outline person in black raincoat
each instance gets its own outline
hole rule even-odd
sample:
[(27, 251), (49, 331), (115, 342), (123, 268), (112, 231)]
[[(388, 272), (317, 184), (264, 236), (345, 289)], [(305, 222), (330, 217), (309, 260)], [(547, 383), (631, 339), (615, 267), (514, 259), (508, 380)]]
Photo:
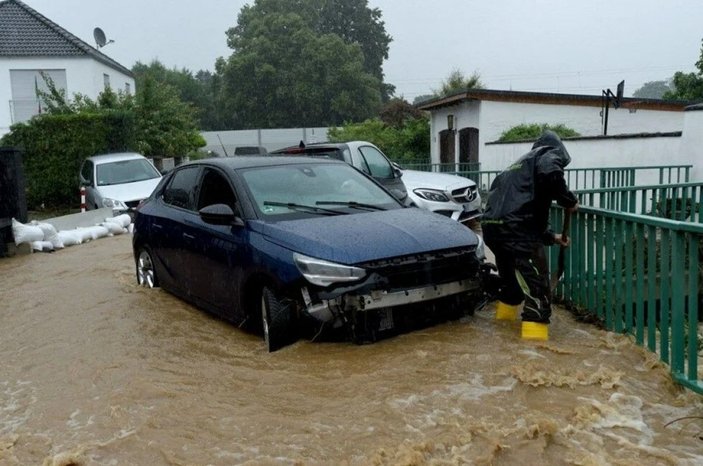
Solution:
[(552, 201), (573, 212), (578, 206), (577, 198), (567, 187), (564, 177), (564, 169), (570, 162), (570, 157), (558, 134), (546, 130), (535, 143), (530, 151), (498, 175), (491, 185), (487, 198), (487, 204), (481, 222), (485, 243), (494, 254), (500, 280), (496, 318), (506, 320), (516, 320), (520, 303), (525, 302), (522, 314), (522, 337), (528, 339), (547, 340), (551, 311), (551, 292), (545, 245), (559, 244), (566, 247), (569, 241), (549, 229), (549, 211)]

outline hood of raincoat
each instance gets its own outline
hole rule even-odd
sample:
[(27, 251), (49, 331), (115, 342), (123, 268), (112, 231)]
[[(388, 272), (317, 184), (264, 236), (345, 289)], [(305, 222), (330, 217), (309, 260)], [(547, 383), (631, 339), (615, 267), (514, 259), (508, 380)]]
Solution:
[(541, 154), (536, 167), (538, 175), (546, 175), (555, 171), (562, 171), (570, 163), (571, 158), (566, 148), (557, 134), (550, 130), (546, 130), (533, 145), (532, 151), (538, 150)]

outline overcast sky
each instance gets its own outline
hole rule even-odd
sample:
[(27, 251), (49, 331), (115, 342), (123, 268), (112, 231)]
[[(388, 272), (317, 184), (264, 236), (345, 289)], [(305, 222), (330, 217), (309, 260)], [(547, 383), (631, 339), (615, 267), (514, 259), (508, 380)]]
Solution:
[[(676, 71), (693, 72), (700, 55), (703, 32), (703, 0), (369, 0), (369, 6), (381, 10), (386, 30), (392, 37), (388, 59), (384, 65), (386, 81), (396, 86), (396, 94), (409, 100), (438, 88), (454, 68), (469, 75), (476, 71), (488, 89), (600, 95), (602, 90), (609, 88), (614, 92), (618, 83), (625, 79), (625, 96), (629, 95), (646, 82), (670, 78)], [(156, 58), (168, 67), (213, 70), (216, 58), (232, 54), (226, 45), (225, 30), (235, 25), (240, 9), (248, 0), (23, 0), (29, 6), (93, 46), (93, 28), (100, 27), (113, 42), (102, 48), (103, 52), (130, 69), (137, 60), (147, 64)]]

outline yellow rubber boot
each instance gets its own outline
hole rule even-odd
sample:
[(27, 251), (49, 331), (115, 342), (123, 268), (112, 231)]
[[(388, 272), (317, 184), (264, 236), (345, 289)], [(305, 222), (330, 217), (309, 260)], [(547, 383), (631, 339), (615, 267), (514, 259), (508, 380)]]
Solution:
[(533, 322), (526, 321), (522, 323), (521, 335), (523, 339), (530, 340), (536, 340), (545, 341), (549, 339), (548, 332), (548, 324)]
[(517, 319), (519, 307), (518, 305), (510, 305), (498, 300), (496, 308), (496, 320), (508, 320), (513, 321)]

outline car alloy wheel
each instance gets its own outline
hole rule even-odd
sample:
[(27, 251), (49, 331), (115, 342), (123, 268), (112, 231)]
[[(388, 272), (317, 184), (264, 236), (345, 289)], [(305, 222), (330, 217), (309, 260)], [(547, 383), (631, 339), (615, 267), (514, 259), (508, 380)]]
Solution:
[(151, 255), (149, 251), (145, 249), (142, 249), (139, 254), (137, 262), (137, 277), (139, 285), (149, 288), (154, 288), (158, 285)]

